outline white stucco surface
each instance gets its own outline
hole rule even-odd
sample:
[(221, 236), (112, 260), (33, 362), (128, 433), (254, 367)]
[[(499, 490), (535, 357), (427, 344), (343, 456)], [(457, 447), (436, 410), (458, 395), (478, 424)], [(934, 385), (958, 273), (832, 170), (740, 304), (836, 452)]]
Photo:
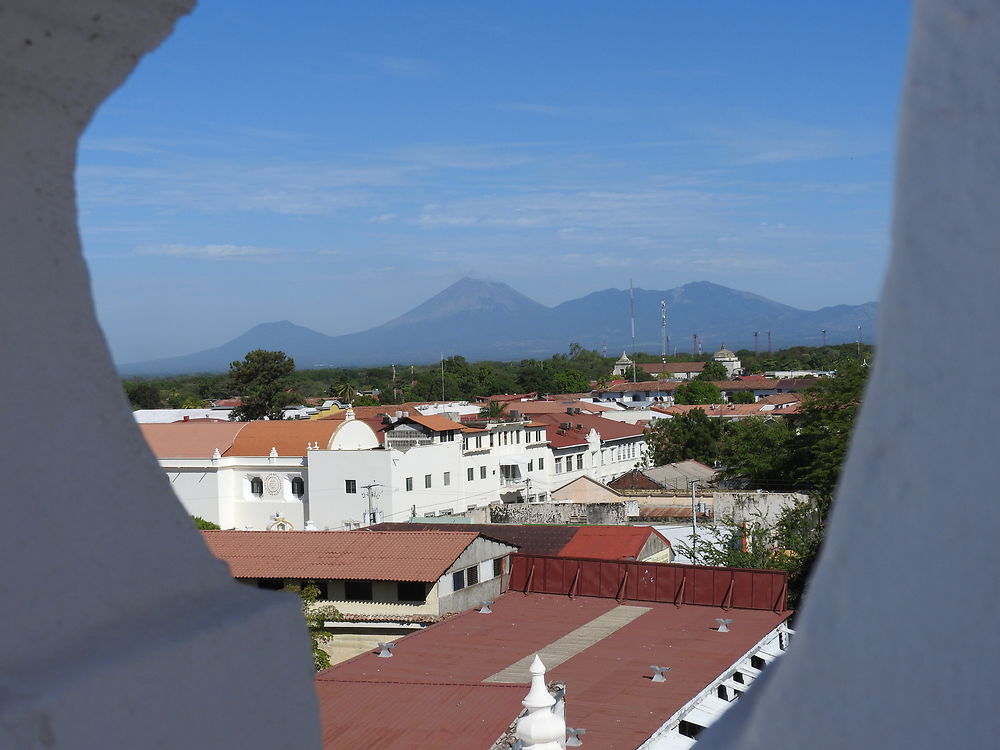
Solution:
[[(234, 584), (224, 565), (210, 555), (141, 437), (126, 402), (95, 315), (76, 225), (74, 174), (77, 140), (99, 104), (123, 81), (141, 57), (170, 33), (175, 19), (190, 9), (191, 0), (11, 0), (0, 5), (0, 240), (3, 262), (0, 278), (0, 391), (18, 396), (6, 400), (2, 430), (5, 522), (0, 530), (0, 637), (0, 748), (316, 747), (319, 741), (308, 641), (296, 601)], [(57, 424), (38, 418), (32, 405), (50, 400), (55, 393), (65, 405)]]
[[(991, 404), (969, 410), (967, 399), (998, 366), (996, 342), (1000, 313), (1000, 5), (995, 0), (920, 0), (916, 1), (898, 150), (892, 260), (882, 299), (878, 355), (823, 554), (790, 651), (724, 719), (701, 736), (702, 750), (796, 748), (810, 749), (995, 747), (1000, 733), (1000, 717), (992, 688), (1000, 667), (995, 628), (1000, 610), (995, 574), (1000, 567), (1000, 505), (982, 489), (982, 468), (996, 463), (996, 410)], [(926, 341), (935, 341), (936, 356), (949, 363), (949, 379), (929, 397), (926, 388)]]

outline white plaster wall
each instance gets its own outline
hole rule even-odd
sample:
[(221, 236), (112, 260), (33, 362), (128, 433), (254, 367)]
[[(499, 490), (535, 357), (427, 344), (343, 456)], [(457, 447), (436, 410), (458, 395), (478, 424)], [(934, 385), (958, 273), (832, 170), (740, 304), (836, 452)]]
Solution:
[[(11, 353), (0, 370), (0, 392), (19, 394), (5, 405), (2, 445), (5, 464), (19, 469), (6, 474), (5, 496), (46, 498), (0, 530), (0, 602), (0, 748), (186, 747), (316, 748), (320, 741), (308, 640), (296, 600), (240, 586), (208, 551), (141, 436), (123, 393), (96, 319), (76, 224), (74, 173), (78, 137), (100, 103), (125, 79), (141, 57), (170, 33), (175, 19), (191, 8), (187, 0), (9, 0), (0, 7), (0, 239), (4, 267), (0, 277), (0, 351)], [(60, 412), (58, 430), (31, 412), (55, 393), (69, 406)], [(61, 588), (54, 607), (50, 583), (64, 579), (70, 570), (77, 585)]]
[[(998, 371), (997, 329), (1000, 324), (1000, 209), (1000, 4), (992, 0), (916, 0), (898, 149), (892, 260), (883, 292), (878, 338), (881, 343), (823, 553), (790, 651), (698, 744), (703, 750), (785, 748), (908, 748), (912, 750), (995, 747), (1000, 729), (994, 686), (1000, 666), (995, 630), (1000, 610), (995, 574), (1000, 567), (1000, 504), (982, 489), (982, 468), (996, 463), (996, 411), (991, 405), (968, 409), (968, 394), (980, 392), (985, 374)], [(926, 341), (936, 341), (937, 357), (949, 363), (949, 383), (926, 398)], [(929, 561), (916, 551), (926, 542), (937, 552)]]

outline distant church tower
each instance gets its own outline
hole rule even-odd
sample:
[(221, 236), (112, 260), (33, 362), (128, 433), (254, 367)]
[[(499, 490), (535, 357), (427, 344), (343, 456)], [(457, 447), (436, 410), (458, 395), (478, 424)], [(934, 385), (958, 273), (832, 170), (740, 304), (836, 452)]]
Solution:
[(724, 343), (722, 348), (713, 354), (713, 360), (723, 365), (726, 369), (729, 378), (742, 373), (741, 362), (735, 353), (725, 348)]
[(622, 355), (616, 362), (612, 373), (613, 377), (626, 377), (629, 370), (633, 364), (632, 360), (629, 359), (624, 351)]

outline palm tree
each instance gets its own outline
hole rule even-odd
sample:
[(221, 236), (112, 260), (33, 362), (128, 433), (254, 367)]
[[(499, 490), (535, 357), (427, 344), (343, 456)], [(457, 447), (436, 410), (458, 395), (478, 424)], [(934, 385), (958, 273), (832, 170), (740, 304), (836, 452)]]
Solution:
[(507, 418), (506, 412), (508, 404), (497, 400), (492, 400), (483, 405), (480, 410), (479, 416), (486, 419), (497, 421)]
[(357, 389), (350, 382), (346, 382), (331, 387), (331, 395), (335, 396), (340, 400), (342, 404), (352, 404), (358, 395)]

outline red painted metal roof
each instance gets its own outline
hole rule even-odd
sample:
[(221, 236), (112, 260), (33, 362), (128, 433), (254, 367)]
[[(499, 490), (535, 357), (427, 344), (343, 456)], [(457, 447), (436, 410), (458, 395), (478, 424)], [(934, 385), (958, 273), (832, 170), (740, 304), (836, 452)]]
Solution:
[[(375, 747), (385, 750), (408, 750), (415, 746), (468, 748), (488, 748), (516, 718), (530, 678), (526, 671), (517, 687), (482, 681), (619, 606), (615, 599), (538, 594), (506, 593), (495, 602), (492, 615), (482, 615), (473, 609), (399, 640), (392, 659), (381, 659), (368, 652), (323, 672), (316, 679), (326, 748)], [(640, 602), (622, 603), (649, 609), (635, 619), (549, 670), (545, 680), (566, 682), (566, 716), (568, 725), (587, 728), (586, 745), (605, 750), (634, 750), (670, 717), (786, 618), (788, 613), (746, 610), (724, 612), (715, 607)], [(651, 683), (650, 664), (671, 666), (666, 683)], [(731, 633), (717, 633), (715, 617), (732, 617)]]
[(651, 536), (658, 536), (670, 547), (669, 542), (658, 532), (650, 527), (614, 526), (586, 526), (579, 528), (574, 536), (558, 554), (562, 557), (572, 557), (610, 559), (638, 558), (644, 546)]
[(474, 532), (455, 533), (429, 531), (383, 532), (363, 531), (254, 531), (215, 530), (201, 532), (213, 555), (228, 563), (234, 578), (262, 578), (368, 580), (435, 582), (479, 535)]

